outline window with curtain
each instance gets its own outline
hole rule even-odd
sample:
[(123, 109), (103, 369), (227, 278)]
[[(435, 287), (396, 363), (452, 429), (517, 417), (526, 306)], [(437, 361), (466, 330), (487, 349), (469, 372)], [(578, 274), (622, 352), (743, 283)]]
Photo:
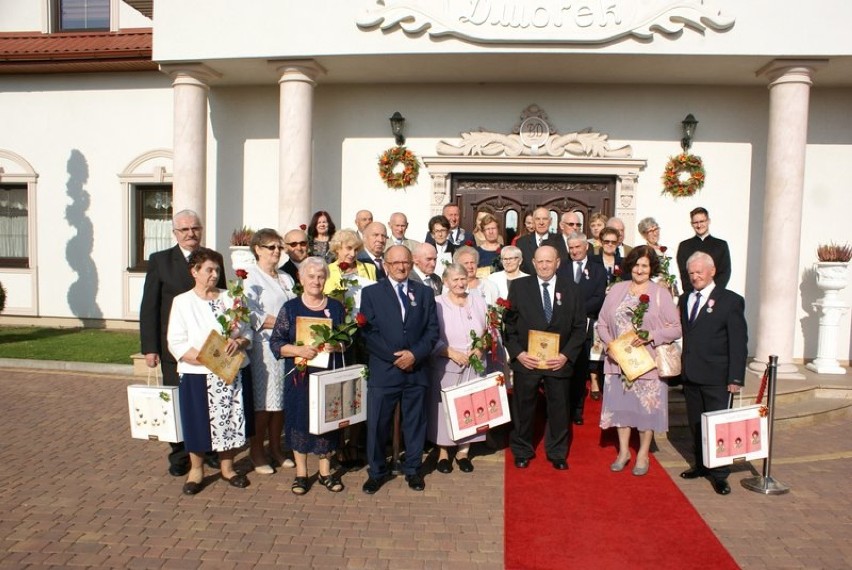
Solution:
[(108, 30), (110, 26), (110, 0), (57, 0), (58, 8), (59, 31), (83, 30)]
[(9, 267), (28, 267), (28, 191), (26, 185), (0, 185), (0, 266)]
[(134, 255), (133, 269), (144, 270), (147, 266), (147, 260), (152, 253), (172, 247), (175, 243), (172, 233), (172, 187), (169, 183), (159, 185), (139, 185), (133, 186), (134, 195), (134, 245), (133, 249)]

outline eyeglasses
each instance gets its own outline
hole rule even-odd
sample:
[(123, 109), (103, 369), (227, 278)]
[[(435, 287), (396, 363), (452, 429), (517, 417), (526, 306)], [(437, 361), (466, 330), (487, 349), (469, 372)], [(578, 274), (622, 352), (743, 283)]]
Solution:
[(695, 220), (690, 223), (694, 226), (704, 224), (708, 222), (708, 219), (702, 219), (700, 220)]
[(568, 222), (562, 222), (562, 225), (573, 227), (579, 227), (583, 224), (580, 223)]
[(281, 251), (285, 249), (285, 247), (281, 245), (269, 245), (259, 244), (259, 246), (266, 249), (270, 251), (277, 251), (275, 250)]
[(503, 261), (514, 260), (518, 260), (521, 258), (518, 256), (512, 256), (508, 257), (501, 257), (502, 262)]
[(299, 247), (307, 247), (308, 243), (307, 241), (298, 241), (294, 242), (286, 242), (286, 245), (292, 248)]
[(646, 229), (646, 233), (655, 232), (661, 231), (659, 227), (654, 227), (647, 230)]
[(182, 234), (186, 234), (191, 231), (195, 233), (201, 232), (200, 231), (204, 228), (201, 226), (191, 226), (193, 227), (178, 228), (174, 228), (174, 231)]
[(615, 240), (602, 240), (602, 244), (609, 245), (616, 245), (618, 242)]
[(412, 261), (396, 261), (392, 262), (386, 261), (384, 265), (392, 267), (404, 267), (412, 265)]

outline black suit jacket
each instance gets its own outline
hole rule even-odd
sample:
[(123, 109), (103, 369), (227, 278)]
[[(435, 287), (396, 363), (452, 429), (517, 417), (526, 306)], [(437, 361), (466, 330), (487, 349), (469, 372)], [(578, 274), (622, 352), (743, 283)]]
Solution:
[[(598, 264), (603, 268), (607, 282), (607, 286), (615, 282), (615, 277), (603, 263), (603, 259), (601, 254), (593, 254), (588, 256), (590, 260)], [(615, 266), (620, 268), (623, 267), (623, 261), (617, 249), (615, 255)], [(630, 277), (622, 275), (622, 279)]]
[(546, 243), (554, 247), (557, 251), (563, 265), (570, 261), (570, 255), (566, 244), (564, 235), (559, 233), (553, 234), (548, 239)]
[(298, 269), (292, 260), (287, 259), (289, 260), (283, 265), (279, 268), (290, 276), (296, 284), (300, 283), (298, 273)]
[(710, 255), (714, 261), (716, 269), (714, 281), (718, 287), (726, 288), (731, 275), (731, 263), (728, 245), (726, 241), (709, 235), (703, 240), (696, 235), (689, 239), (681, 242), (678, 247), (676, 258), (681, 280), (681, 284), (685, 294), (691, 292), (693, 288), (689, 279), (686, 265), (689, 257), (698, 250)]
[[(545, 321), (542, 297), (536, 275), (514, 279), (508, 293), (511, 307), (504, 315), (504, 322), (506, 329), (506, 340), (505, 344), (510, 356), (512, 369), (517, 372), (528, 374), (535, 373), (543, 376), (570, 377), (577, 358), (586, 338), (586, 319), (583, 299), (578, 287), (570, 280), (557, 276), (554, 288), (554, 299), (553, 316), (549, 323)], [(567, 364), (558, 370), (527, 370), (517, 359), (518, 355), (528, 349), (528, 335), (530, 330), (536, 330), (559, 333), (560, 337), (560, 352), (567, 357)]]
[(376, 270), (376, 275), (377, 281), (386, 278), (387, 276), (386, 272), (382, 268), (381, 271), (375, 263), (372, 257), (364, 251), (361, 251), (357, 256), (357, 261), (370, 264), (374, 266)]
[[(166, 336), (172, 304), (174, 297), (192, 289), (195, 283), (181, 249), (176, 244), (173, 248), (153, 253), (149, 259), (140, 310), (140, 326), (141, 352), (145, 354), (156, 353), (163, 360), (174, 362), (174, 357), (167, 348)], [(217, 286), (223, 289), (227, 286), (224, 273), (224, 261), (221, 255), (217, 254), (221, 270)]]
[[(522, 252), (523, 257), (521, 265), (521, 270), (529, 275), (535, 275), (536, 273), (533, 263), (533, 258), (538, 245), (536, 241), (536, 234), (534, 233), (520, 237), (515, 244)], [(558, 235), (550, 232), (542, 245), (552, 245), (559, 251), (557, 244), (550, 242)]]
[(730, 384), (744, 385), (744, 380), (747, 356), (747, 327), (744, 312), (744, 299), (739, 295), (717, 285), (691, 325), (688, 321), (688, 308), (689, 294), (680, 296), (679, 307), (683, 337), (682, 374), (687, 381), (697, 384), (723, 386)]
[[(587, 256), (587, 260), (582, 277), (578, 285), (584, 300), (585, 315), (589, 320), (589, 326), (587, 332), (587, 338), (592, 338), (592, 329), (605, 299), (606, 289), (608, 283), (606, 270), (602, 264), (591, 256)], [(561, 262), (557, 275), (565, 279), (573, 281), (574, 277), (574, 262), (570, 260)]]

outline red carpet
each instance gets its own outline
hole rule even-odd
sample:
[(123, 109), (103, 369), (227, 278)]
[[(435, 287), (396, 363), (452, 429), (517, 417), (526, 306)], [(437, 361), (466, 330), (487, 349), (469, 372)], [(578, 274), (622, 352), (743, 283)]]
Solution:
[(621, 473), (613, 473), (608, 469), (618, 453), (615, 429), (603, 435), (598, 425), (601, 403), (588, 399), (586, 405), (584, 426), (573, 426), (573, 441), (568, 459), (570, 470), (556, 471), (546, 459), (540, 438), (535, 458), (527, 469), (515, 469), (511, 453), (507, 448), (505, 474), (505, 566), (507, 570), (538, 569), (648, 569), (661, 570), (704, 569), (723, 570), (740, 568), (696, 511), (652, 455), (650, 470), (645, 477), (634, 477), (631, 472), (635, 458), (635, 446), (631, 461)]

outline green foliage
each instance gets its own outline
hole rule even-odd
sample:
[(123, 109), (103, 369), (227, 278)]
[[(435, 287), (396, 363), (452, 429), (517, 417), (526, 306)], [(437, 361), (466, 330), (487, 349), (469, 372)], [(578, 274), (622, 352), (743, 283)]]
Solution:
[(0, 327), (0, 358), (13, 358), (120, 364), (131, 364), (131, 355), (139, 352), (139, 336), (138, 332), (72, 328), (62, 329), (35, 327)]

